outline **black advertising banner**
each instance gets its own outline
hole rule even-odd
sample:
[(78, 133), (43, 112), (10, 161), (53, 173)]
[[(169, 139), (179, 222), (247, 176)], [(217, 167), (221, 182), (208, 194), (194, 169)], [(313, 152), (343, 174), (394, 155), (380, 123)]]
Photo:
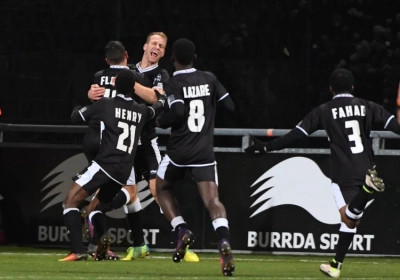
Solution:
[[(337, 242), (340, 218), (331, 189), (328, 166), (329, 155), (301, 155), (272, 153), (262, 157), (251, 158), (241, 153), (217, 153), (220, 200), (224, 203), (228, 214), (233, 249), (244, 251), (257, 251), (307, 253), (332, 253)], [(67, 234), (62, 215), (62, 202), (72, 182), (71, 177), (84, 168), (87, 162), (80, 150), (43, 148), (0, 148), (0, 202), (2, 217), (2, 225), (6, 242), (13, 244), (30, 244), (56, 246), (69, 245)], [(376, 159), (379, 175), (384, 178), (387, 188), (385, 192), (377, 194), (373, 203), (368, 206), (348, 253), (357, 254), (399, 255), (400, 250), (400, 186), (396, 168), (400, 165), (400, 158), (393, 156), (378, 156)], [(189, 176), (178, 183), (174, 192), (180, 204), (184, 218), (197, 236), (193, 249), (216, 249), (216, 240), (208, 213), (203, 206), (195, 184)], [(151, 248), (173, 248), (173, 236), (170, 226), (152, 197), (145, 181), (137, 183), (145, 218), (144, 231), (146, 240)], [(128, 246), (130, 240), (123, 210), (119, 209), (106, 214), (114, 246)]]

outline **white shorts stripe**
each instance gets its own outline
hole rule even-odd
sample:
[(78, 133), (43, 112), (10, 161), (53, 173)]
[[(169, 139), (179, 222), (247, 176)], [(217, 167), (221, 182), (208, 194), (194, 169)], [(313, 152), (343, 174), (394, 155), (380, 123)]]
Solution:
[(345, 207), (346, 203), (341, 192), (340, 188), (338, 184), (332, 182), (331, 185), (332, 191), (334, 195), (334, 196), (338, 209), (341, 209), (344, 205)]

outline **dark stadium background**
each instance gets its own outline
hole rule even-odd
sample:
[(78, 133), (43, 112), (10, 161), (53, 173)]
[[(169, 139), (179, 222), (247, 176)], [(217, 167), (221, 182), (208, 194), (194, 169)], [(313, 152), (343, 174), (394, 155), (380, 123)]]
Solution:
[[(121, 40), (128, 50), (130, 63), (138, 62), (142, 54), (142, 47), (148, 33), (154, 31), (164, 31), (169, 37), (166, 55), (159, 63), (172, 74), (173, 70), (169, 59), (171, 44), (178, 38), (185, 37), (194, 41), (197, 46), (198, 59), (195, 66), (199, 69), (212, 71), (227, 88), (236, 104), (236, 112), (230, 115), (219, 113), (216, 127), (239, 128), (290, 128), (297, 124), (308, 111), (329, 98), (328, 78), (333, 69), (340, 65), (353, 71), (356, 79), (355, 94), (385, 105), (388, 110), (395, 114), (398, 82), (400, 74), (400, 0), (275, 0), (262, 1), (162, 0), (133, 1), (115, 0), (74, 0), (64, 1), (42, 0), (1, 0), (0, 5), (0, 122), (25, 124), (70, 124), (69, 117), (74, 105), (87, 103), (87, 93), (93, 73), (105, 67), (103, 49), (108, 40)], [(80, 141), (79, 137), (68, 138), (64, 133), (62, 139), (69, 141)]]

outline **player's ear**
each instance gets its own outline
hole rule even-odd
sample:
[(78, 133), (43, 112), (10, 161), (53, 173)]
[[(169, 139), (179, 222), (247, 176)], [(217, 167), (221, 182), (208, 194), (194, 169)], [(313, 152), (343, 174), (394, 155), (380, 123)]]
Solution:
[(125, 57), (128, 61), (129, 56), (127, 51), (125, 51)]
[(197, 59), (197, 55), (195, 54), (194, 53), (193, 60), (193, 61)]
[(105, 60), (108, 66), (109, 64), (110, 66), (110, 62), (106, 57)]

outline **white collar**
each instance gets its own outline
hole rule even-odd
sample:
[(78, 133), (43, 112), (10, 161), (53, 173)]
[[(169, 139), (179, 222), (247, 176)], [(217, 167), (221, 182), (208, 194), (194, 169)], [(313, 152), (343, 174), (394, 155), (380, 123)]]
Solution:
[(352, 94), (348, 93), (342, 93), (335, 95), (333, 98), (333, 99), (341, 97), (354, 97)]
[(120, 65), (110, 65), (110, 68), (119, 69), (129, 69), (129, 67), (128, 66)]
[(176, 71), (173, 73), (173, 76), (180, 74), (192, 73), (198, 70), (194, 68), (189, 68), (191, 69), (187, 69)]
[(158, 67), (158, 64), (155, 64), (151, 66), (145, 68), (141, 68), (140, 63), (140, 62), (136, 64), (136, 66), (139, 72), (141, 73), (150, 71)]

